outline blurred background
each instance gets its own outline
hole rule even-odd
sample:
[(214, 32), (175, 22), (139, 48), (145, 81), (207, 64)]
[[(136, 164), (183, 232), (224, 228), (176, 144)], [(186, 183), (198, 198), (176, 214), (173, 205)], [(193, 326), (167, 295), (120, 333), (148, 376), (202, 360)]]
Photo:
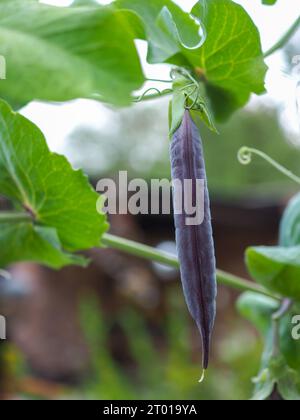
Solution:
[[(213, 346), (212, 365), (203, 384), (198, 383), (201, 373), (201, 356), (200, 339), (184, 303), (178, 272), (107, 249), (95, 249), (88, 253), (93, 262), (88, 269), (69, 267), (57, 272), (32, 264), (19, 264), (10, 268), (14, 281), (5, 287), (0, 302), (0, 313), (7, 317), (8, 341), (0, 341), (0, 398), (69, 399), (249, 399), (252, 391), (251, 378), (257, 374), (263, 343), (255, 330), (239, 317), (235, 308), (237, 293), (220, 286), (218, 300), (218, 314)], [(284, 50), (268, 59), (267, 96), (253, 98), (247, 108), (239, 112), (225, 125), (219, 127), (220, 135), (211, 134), (204, 126), (202, 131), (212, 205), (212, 213), (218, 268), (246, 277), (243, 253), (247, 245), (276, 244), (280, 215), (288, 199), (297, 190), (296, 186), (259, 159), (246, 168), (237, 162), (237, 151), (244, 145), (259, 148), (299, 175), (300, 171), (300, 120), (298, 111), (300, 70), (296, 57), (300, 55), (298, 32)], [(66, 155), (75, 168), (83, 168), (95, 185), (100, 178), (116, 178), (119, 170), (127, 170), (130, 178), (156, 179), (170, 178), (168, 133), (167, 100), (163, 99), (121, 110), (114, 110), (92, 101), (80, 100), (62, 105), (32, 103), (21, 111), (42, 129), (52, 150)], [(112, 233), (175, 252), (173, 220), (170, 216), (128, 216), (110, 217)], [(271, 8), (262, 6), (259, 0), (250, 2), (238, 1), (248, 10), (261, 31), (264, 50), (268, 49), (288, 28), (300, 13), (300, 5), (293, 0), (281, 0)], [(167, 66), (148, 66), (143, 58), (146, 76), (150, 78), (167, 78), (169, 70)], [(195, 1), (177, 0), (187, 11)], [(137, 42), (142, 58), (146, 56), (146, 45)], [(52, 4), (67, 6), (71, 1), (47, 1)], [(162, 87), (153, 83), (148, 86)]]

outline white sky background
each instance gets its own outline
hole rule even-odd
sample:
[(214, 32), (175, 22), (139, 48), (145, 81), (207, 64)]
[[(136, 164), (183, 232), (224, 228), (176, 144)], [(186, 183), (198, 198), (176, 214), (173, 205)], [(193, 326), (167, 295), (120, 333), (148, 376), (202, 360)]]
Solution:
[[(87, 125), (100, 126), (110, 114), (103, 106), (91, 101), (79, 100), (62, 105), (31, 103), (23, 110), (23, 114), (36, 123), (43, 131), (52, 150), (63, 153), (65, 137), (78, 125)], [(264, 51), (274, 44), (287, 30), (300, 14), (300, 0), (279, 0), (275, 6), (263, 6), (260, 0), (234, 0), (246, 9), (260, 30)], [(276, 53), (266, 61), (270, 68), (267, 78), (267, 85), (268, 94), (258, 100), (276, 102), (282, 109), (282, 121), (298, 138), (300, 144), (300, 123), (296, 108), (296, 80), (285, 76), (283, 69), (283, 61), (280, 53)], [(143, 57), (145, 73), (148, 77), (157, 78), (168, 78), (169, 67), (164, 65), (151, 66), (145, 63), (146, 51), (145, 44), (139, 41), (139, 49)], [(173, 0), (188, 12), (195, 3), (195, 0)], [(43, 0), (42, 2), (59, 6), (67, 6), (73, 1), (67, 0)], [(102, 4), (109, 4), (111, 0), (97, 0)], [(256, 104), (257, 98), (252, 101)]]

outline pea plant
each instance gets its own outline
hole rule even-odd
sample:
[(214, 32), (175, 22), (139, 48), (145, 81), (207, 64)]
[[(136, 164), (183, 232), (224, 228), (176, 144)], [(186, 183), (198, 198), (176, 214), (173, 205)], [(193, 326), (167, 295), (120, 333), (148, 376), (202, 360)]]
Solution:
[[(252, 247), (246, 250), (246, 264), (255, 283), (216, 269), (209, 201), (208, 185), (206, 180), (203, 147), (200, 135), (202, 123), (217, 133), (216, 123), (226, 120), (237, 110), (247, 104), (251, 94), (264, 94), (267, 69), (265, 58), (284, 46), (300, 25), (299, 18), (273, 48), (263, 54), (259, 31), (243, 7), (231, 0), (199, 0), (188, 14), (170, 0), (116, 0), (105, 7), (92, 0), (75, 0), (70, 7), (56, 7), (43, 4), (36, 0), (0, 0), (0, 53), (6, 63), (6, 78), (0, 82), (0, 194), (9, 201), (9, 210), (0, 212), (0, 267), (4, 269), (18, 261), (33, 261), (57, 270), (68, 265), (88, 266), (89, 260), (79, 252), (96, 247), (110, 247), (144, 258), (180, 268), (184, 292), (189, 310), (199, 329), (203, 345), (203, 368), (207, 370), (216, 306), (216, 282), (244, 292), (237, 302), (239, 312), (255, 325), (265, 339), (265, 348), (259, 373), (255, 379), (254, 399), (280, 398), (289, 400), (300, 399), (300, 343), (293, 331), (300, 309), (300, 194), (293, 198), (285, 211), (281, 222), (278, 247)], [(175, 221), (178, 258), (144, 245), (111, 235), (106, 215), (99, 210), (99, 197), (82, 171), (73, 169), (65, 157), (50, 152), (41, 130), (17, 111), (32, 100), (63, 102), (79, 98), (93, 99), (115, 107), (125, 107), (137, 102), (163, 97), (170, 96), (170, 152), (172, 178), (192, 179), (192, 197), (196, 194), (196, 179), (204, 180), (204, 221), (198, 225), (186, 225), (183, 215), (175, 215)], [(139, 97), (133, 95), (149, 80), (144, 73), (135, 40), (144, 40), (148, 45), (147, 62), (152, 65), (165, 63), (170, 66), (170, 79), (165, 81), (166, 89), (159, 91), (155, 87), (148, 89)], [(295, 181), (299, 179), (258, 151), (245, 148), (238, 154), (242, 163), (250, 163), (252, 153), (258, 153)], [(276, 4), (276, 0), (261, 0), (264, 5)]]

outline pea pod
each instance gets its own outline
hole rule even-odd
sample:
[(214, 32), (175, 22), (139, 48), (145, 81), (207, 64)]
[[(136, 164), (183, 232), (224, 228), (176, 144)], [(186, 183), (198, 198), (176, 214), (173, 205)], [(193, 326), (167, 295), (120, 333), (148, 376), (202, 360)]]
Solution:
[[(203, 360), (203, 368), (207, 369), (209, 362), (210, 345), (216, 310), (216, 268), (209, 199), (206, 176), (205, 165), (200, 135), (198, 129), (192, 119), (188, 110), (186, 110), (181, 125), (173, 136), (170, 151), (174, 197), (182, 196), (182, 203), (188, 198), (195, 204), (197, 191), (196, 186), (197, 180), (202, 180), (204, 188), (203, 200), (204, 218), (201, 224), (190, 225), (186, 223), (189, 215), (182, 205), (182, 213), (174, 214), (176, 233), (176, 241), (181, 270), (181, 278), (185, 297), (189, 311), (197, 325), (202, 338)], [(179, 192), (178, 185), (184, 185), (184, 180), (191, 180), (192, 189), (187, 191), (183, 188)], [(191, 197), (184, 196), (189, 193)]]

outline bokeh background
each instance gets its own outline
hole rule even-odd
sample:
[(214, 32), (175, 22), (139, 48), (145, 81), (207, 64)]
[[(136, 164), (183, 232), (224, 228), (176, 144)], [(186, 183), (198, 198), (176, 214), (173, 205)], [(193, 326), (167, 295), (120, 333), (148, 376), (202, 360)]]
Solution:
[[(235, 307), (237, 293), (225, 287), (219, 287), (217, 324), (215, 331), (211, 367), (203, 384), (197, 383), (201, 373), (201, 356), (200, 339), (184, 303), (178, 272), (107, 249), (96, 249), (89, 252), (92, 262), (88, 269), (70, 267), (57, 272), (32, 264), (20, 264), (10, 267), (14, 282), (0, 300), (0, 312), (8, 318), (8, 340), (0, 343), (0, 398), (62, 399), (249, 399), (252, 391), (251, 379), (258, 371), (263, 343), (257, 332), (239, 316)], [(212, 205), (212, 212), (218, 267), (245, 277), (244, 250), (248, 245), (276, 244), (281, 212), (290, 196), (297, 190), (296, 186), (257, 158), (246, 168), (237, 162), (237, 151), (244, 145), (259, 148), (299, 175), (300, 169), (299, 66), (295, 57), (300, 56), (299, 31), (284, 50), (266, 60), (270, 68), (267, 79), (268, 95), (253, 98), (247, 108), (239, 112), (225, 125), (219, 127), (220, 135), (211, 134), (204, 126), (202, 131)], [(75, 168), (83, 168), (94, 185), (103, 177), (117, 178), (118, 171), (127, 170), (130, 178), (170, 178), (168, 148), (167, 99), (134, 105), (130, 109), (114, 110), (92, 101), (80, 100), (62, 105), (32, 103), (21, 111), (42, 129), (52, 150), (66, 155)], [(110, 217), (113, 233), (176, 253), (172, 216), (127, 216)], [(259, 0), (241, 1), (261, 30), (263, 46), (265, 51), (282, 35), (300, 14), (299, 1), (281, 0), (271, 8), (262, 6)], [(165, 66), (150, 66), (145, 63), (146, 47), (143, 42), (137, 42), (148, 78), (168, 78), (169, 67)], [(72, 1), (46, 0), (52, 4), (67, 7)], [(195, 1), (177, 0), (187, 11)], [(160, 84), (151, 83), (148, 87), (162, 88)]]

